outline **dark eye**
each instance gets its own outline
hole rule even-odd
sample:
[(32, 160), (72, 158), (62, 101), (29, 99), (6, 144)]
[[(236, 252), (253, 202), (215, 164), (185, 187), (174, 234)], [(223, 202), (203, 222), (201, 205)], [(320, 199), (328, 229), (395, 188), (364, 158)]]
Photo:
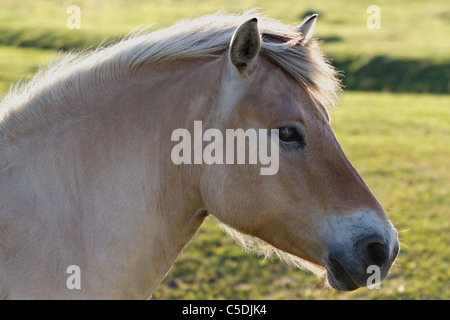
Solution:
[(279, 132), (279, 139), (283, 144), (287, 145), (305, 147), (306, 145), (305, 139), (305, 135), (303, 131), (296, 127), (289, 127), (285, 126), (287, 127), (280, 127), (278, 128)]

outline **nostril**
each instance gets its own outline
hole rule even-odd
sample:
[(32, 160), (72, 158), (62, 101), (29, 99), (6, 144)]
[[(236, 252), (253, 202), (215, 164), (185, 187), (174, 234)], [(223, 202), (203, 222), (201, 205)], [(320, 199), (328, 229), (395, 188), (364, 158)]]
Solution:
[(389, 257), (389, 252), (387, 247), (377, 242), (374, 242), (367, 245), (366, 250), (367, 256), (369, 260), (368, 263), (373, 264), (381, 267), (382, 266), (388, 261)]

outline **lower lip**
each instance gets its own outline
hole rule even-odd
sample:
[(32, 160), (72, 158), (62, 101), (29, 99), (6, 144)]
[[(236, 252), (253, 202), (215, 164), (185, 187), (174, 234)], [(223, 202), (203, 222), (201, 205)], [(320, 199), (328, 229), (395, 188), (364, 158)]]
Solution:
[[(338, 261), (334, 259), (329, 259), (329, 267), (327, 271), (327, 275), (328, 281), (333, 288), (340, 290), (351, 291), (355, 290), (359, 288), (359, 286), (353, 282), (353, 281)], [(336, 274), (340, 275), (341, 279), (337, 279)]]

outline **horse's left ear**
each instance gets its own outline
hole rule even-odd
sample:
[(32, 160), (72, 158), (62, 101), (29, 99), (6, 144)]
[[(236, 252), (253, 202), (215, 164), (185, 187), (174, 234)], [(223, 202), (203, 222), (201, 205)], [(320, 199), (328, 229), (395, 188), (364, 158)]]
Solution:
[(232, 64), (236, 67), (239, 72), (244, 73), (250, 68), (258, 54), (261, 46), (261, 42), (260, 35), (257, 25), (257, 20), (258, 19), (254, 18), (249, 20), (244, 23), (237, 29), (232, 38), (230, 46), (229, 55)]
[(316, 20), (317, 20), (318, 14), (314, 14), (304, 20), (298, 28), (298, 29), (302, 34), (303, 35), (302, 44), (304, 45), (311, 39), (313, 32)]

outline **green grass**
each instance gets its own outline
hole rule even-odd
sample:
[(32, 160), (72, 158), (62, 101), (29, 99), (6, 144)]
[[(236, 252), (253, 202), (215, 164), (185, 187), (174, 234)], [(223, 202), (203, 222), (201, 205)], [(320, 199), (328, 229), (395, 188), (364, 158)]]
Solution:
[[(230, 0), (225, 2), (220, 0), (180, 0), (146, 1), (129, 0), (95, 1), (81, 0), (75, 1), (33, 0), (0, 0), (0, 47), (0, 63), (18, 72), (14, 75), (2, 74), (0, 80), (1, 93), (20, 75), (33, 73), (49, 49), (55, 51), (96, 47), (103, 41), (122, 37), (138, 26), (152, 26), (150, 30), (166, 27), (183, 18), (191, 18), (224, 10), (231, 12), (239, 12), (257, 7), (263, 12), (288, 24), (298, 25), (305, 15), (315, 12), (321, 14), (314, 35), (324, 40), (323, 49), (337, 67), (345, 72), (344, 85), (353, 90), (376, 90), (406, 92), (424, 92), (445, 93), (450, 91), (450, 44), (448, 40), (450, 7), (444, 5), (442, 0), (392, 0), (388, 2), (379, 0), (341, 1), (319, 0), (310, 2), (259, 0)], [(81, 30), (69, 30), (66, 25), (69, 14), (65, 11), (70, 4), (79, 5), (81, 12)], [(369, 30), (365, 22), (369, 16), (366, 11), (367, 7), (374, 4), (381, 8), (381, 30)], [(6, 51), (5, 46), (16, 48), (17, 56), (27, 56), (24, 62), (11, 58), (11, 49)], [(48, 50), (43, 53), (20, 50), (25, 47)]]
[(53, 57), (58, 53), (54, 50), (46, 50), (31, 48), (21, 48), (0, 46), (0, 97), (8, 91), (11, 83), (15, 83), (20, 80), (28, 80), (33, 76), (40, 66), (45, 66), (49, 61)]
[(379, 290), (359, 289), (353, 292), (340, 292), (324, 287), (322, 281), (312, 274), (288, 266), (278, 261), (267, 261), (253, 254), (247, 254), (224, 235), (212, 219), (206, 221), (192, 241), (188, 245), (163, 283), (154, 294), (155, 299), (379, 299), (450, 299), (450, 235), (449, 231), (450, 191), (450, 155), (449, 96), (377, 93), (360, 93), (346, 92), (343, 97), (341, 106), (331, 114), (333, 127), (348, 157), (382, 204), (399, 232), (401, 250), (396, 263)]
[[(325, 45), (326, 52), (332, 56), (366, 55), (370, 56), (387, 55), (396, 57), (446, 59), (450, 50), (450, 44), (447, 40), (450, 32), (450, 8), (440, 0), (429, 0), (425, 2), (418, 0), (392, 0), (388, 2), (377, 0), (362, 0), (358, 1), (344, 0), (337, 1), (319, 0), (312, 2), (258, 0), (231, 0), (227, 1), (215, 0), (179, 0), (145, 1), (130, 0), (96, 1), (80, 0), (76, 1), (30, 0), (23, 0), (19, 2), (12, 0), (0, 0), (0, 30), (4, 30), (0, 39), (7, 39), (7, 33), (16, 33), (21, 30), (28, 30), (35, 33), (43, 32), (55, 34), (60, 38), (77, 38), (77, 30), (67, 30), (66, 23), (68, 16), (65, 9), (71, 4), (77, 4), (81, 10), (81, 32), (89, 37), (88, 42), (126, 34), (138, 25), (154, 25), (153, 29), (165, 27), (182, 18), (192, 17), (215, 12), (222, 9), (232, 12), (245, 10), (257, 7), (271, 16), (290, 24), (298, 24), (307, 12), (318, 12), (320, 17), (316, 34), (322, 38), (333, 37), (340, 40)], [(366, 21), (369, 15), (365, 11), (369, 5), (378, 5), (381, 10), (381, 30), (371, 30), (366, 27)], [(18, 37), (29, 37), (26, 33)]]

